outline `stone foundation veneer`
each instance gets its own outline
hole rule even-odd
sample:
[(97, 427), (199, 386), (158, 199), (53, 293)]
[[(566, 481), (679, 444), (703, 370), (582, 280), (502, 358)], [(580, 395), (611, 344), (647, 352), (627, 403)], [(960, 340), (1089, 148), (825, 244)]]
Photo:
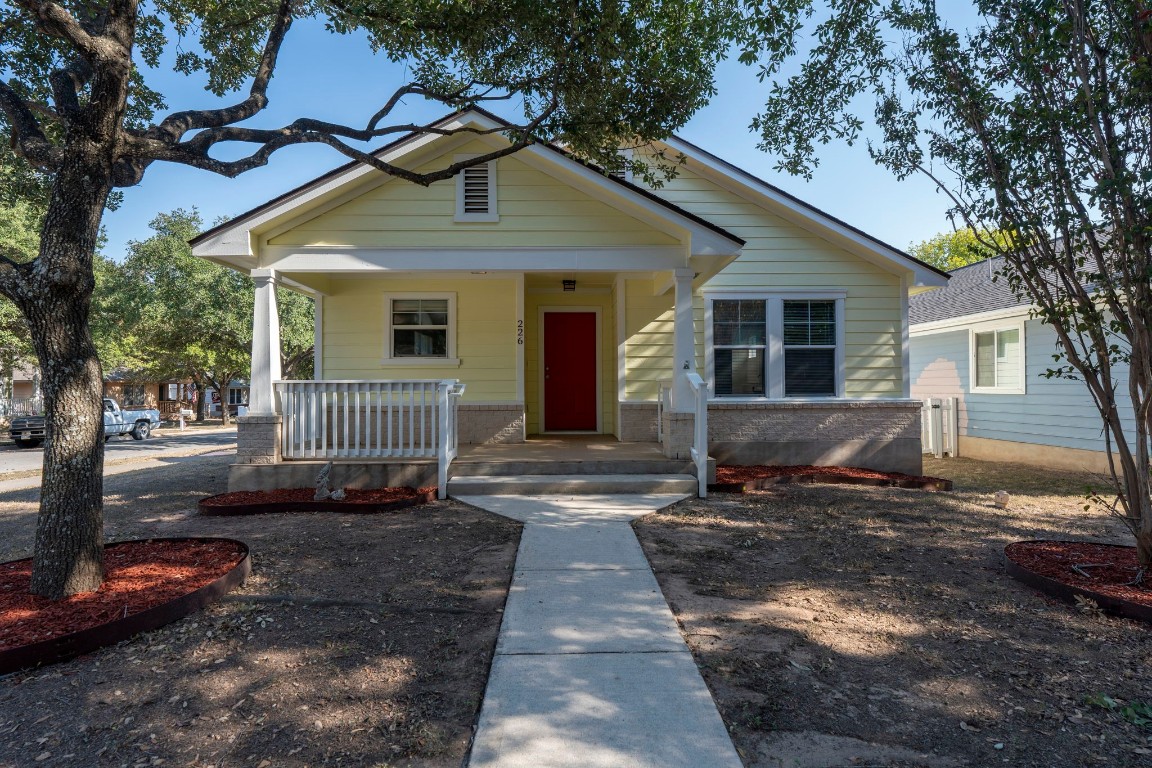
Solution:
[(236, 463), (262, 465), (275, 464), (281, 462), (281, 439), (282, 419), (279, 415), (237, 417), (237, 444)]
[(471, 404), (463, 403), (458, 406), (457, 417), (460, 444), (495, 444), (522, 443), (525, 439), (525, 410), (523, 404)]
[(656, 442), (658, 438), (657, 425), (657, 403), (619, 403), (619, 421), (618, 436), (621, 442)]
[(857, 466), (916, 475), (922, 474), (921, 431), (921, 402), (916, 400), (831, 400), (827, 401), (780, 401), (756, 403), (709, 403), (709, 451), (719, 464), (752, 465), (756, 464)]

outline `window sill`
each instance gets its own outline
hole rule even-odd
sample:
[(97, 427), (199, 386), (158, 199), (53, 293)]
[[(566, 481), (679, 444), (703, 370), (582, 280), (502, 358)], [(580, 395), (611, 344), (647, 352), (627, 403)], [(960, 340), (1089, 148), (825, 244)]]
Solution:
[(823, 403), (831, 401), (843, 401), (854, 400), (857, 398), (846, 398), (838, 395), (816, 396), (777, 397), (761, 396), (735, 396), (713, 395), (709, 397), (709, 403)]
[(461, 363), (460, 359), (456, 358), (425, 358), (414, 357), (410, 358), (384, 358), (381, 362), (381, 366), (388, 367), (459, 367)]
[(972, 387), (970, 393), (975, 394), (1000, 395), (1025, 395), (1026, 391), (1022, 388), (1008, 388)]

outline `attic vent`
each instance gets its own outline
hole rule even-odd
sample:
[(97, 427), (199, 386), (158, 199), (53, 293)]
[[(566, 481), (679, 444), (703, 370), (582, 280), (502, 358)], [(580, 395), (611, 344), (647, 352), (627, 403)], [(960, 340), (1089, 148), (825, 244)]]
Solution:
[(464, 213), (480, 214), (489, 213), (489, 173), (487, 165), (482, 165), (468, 168), (463, 171), (464, 199)]
[(609, 170), (607, 173), (610, 177), (627, 182), (633, 182), (633, 177), (631, 164), (633, 153), (632, 148), (620, 148), (617, 153), (624, 162), (624, 166), (614, 170)]
[(457, 177), (456, 221), (478, 221), (491, 222), (498, 221), (496, 206), (495, 179), (495, 161), (464, 169)]

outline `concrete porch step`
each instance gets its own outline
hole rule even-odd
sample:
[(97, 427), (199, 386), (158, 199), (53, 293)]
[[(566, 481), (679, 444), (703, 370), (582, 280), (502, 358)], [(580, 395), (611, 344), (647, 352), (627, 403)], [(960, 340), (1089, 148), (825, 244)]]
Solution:
[(537, 459), (527, 458), (505, 459), (471, 459), (461, 457), (451, 464), (451, 473), (453, 478), (482, 476), (487, 477), (537, 475), (655, 475), (695, 474), (695, 465), (689, 460), (666, 459), (661, 457), (636, 459)]
[(600, 474), (592, 475), (570, 474), (552, 475), (490, 476), (455, 476), (448, 482), (449, 496), (500, 495), (663, 494), (696, 494), (698, 487), (695, 476), (684, 474)]

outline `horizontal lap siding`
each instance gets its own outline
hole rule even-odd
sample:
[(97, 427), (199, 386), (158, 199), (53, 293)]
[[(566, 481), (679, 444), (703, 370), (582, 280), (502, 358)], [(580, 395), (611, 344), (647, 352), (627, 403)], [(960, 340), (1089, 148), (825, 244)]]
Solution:
[(654, 281), (647, 279), (630, 279), (625, 282), (625, 350), (626, 376), (625, 399), (631, 401), (638, 400), (653, 401), (657, 399), (659, 383), (671, 378), (674, 337), (673, 296), (671, 292), (658, 296), (654, 295)]
[[(269, 245), (292, 246), (318, 245), (372, 247), (572, 247), (677, 245), (677, 240), (529, 166), (512, 156), (497, 161), (496, 181), (500, 221), (493, 223), (455, 223), (456, 180), (438, 182), (426, 188), (400, 180), (391, 181), (271, 239)], [(460, 154), (479, 153), (487, 149), (478, 143), (459, 150)], [(452, 161), (450, 155), (420, 169), (431, 170)]]
[[(515, 280), (481, 279), (466, 281), (362, 277), (331, 280), (331, 292), (324, 300), (324, 373), (326, 379), (461, 379), (467, 386), (463, 401), (488, 401), (507, 402), (516, 400), (516, 363), (515, 314), (517, 285)], [(455, 292), (457, 297), (456, 320), (458, 367), (430, 367), (388, 366), (382, 363), (385, 347), (385, 317), (384, 294), (396, 292)]]
[[(791, 290), (846, 290), (845, 329), (846, 397), (898, 397), (902, 396), (901, 311), (901, 285), (898, 277), (873, 265), (693, 173), (690, 167), (682, 167), (678, 177), (667, 182), (656, 194), (746, 240), (741, 256), (706, 284), (707, 290), (762, 288), (766, 293)], [(704, 327), (703, 302), (698, 296), (695, 307), (698, 331)], [(697, 360), (703, 373), (703, 334), (697, 332)], [(652, 394), (651, 387), (634, 386), (629, 378), (629, 392)], [(668, 313), (667, 344), (671, 343), (671, 317)], [(649, 324), (642, 329), (650, 337), (654, 329)], [(669, 358), (663, 378), (671, 374)], [(629, 361), (630, 376), (633, 363)]]
[[(1100, 416), (1083, 382), (1063, 379), (1047, 379), (1042, 374), (1055, 364), (1056, 337), (1053, 331), (1037, 320), (1028, 320), (1025, 330), (1026, 381), (1024, 395), (970, 393), (970, 373), (969, 331), (965, 329), (912, 337), (912, 396), (917, 397), (959, 397), (959, 433), (966, 436), (1069, 448), (1100, 451), (1105, 449)], [(1133, 421), (1121, 406), (1122, 421), (1131, 429)], [(1118, 371), (1123, 389), (1126, 369), (1122, 368)]]

